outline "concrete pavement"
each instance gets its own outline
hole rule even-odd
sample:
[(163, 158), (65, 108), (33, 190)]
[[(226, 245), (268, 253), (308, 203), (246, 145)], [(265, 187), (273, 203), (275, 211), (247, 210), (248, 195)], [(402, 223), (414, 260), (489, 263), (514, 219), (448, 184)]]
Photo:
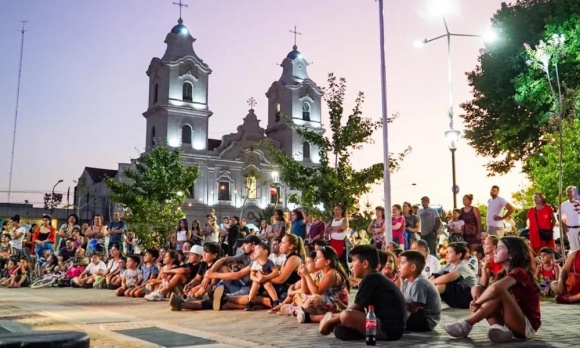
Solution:
[[(38, 289), (1, 289), (0, 291), (0, 333), (5, 331), (18, 332), (29, 330), (37, 331), (56, 330), (79, 330), (87, 332), (91, 338), (93, 347), (182, 347), (186, 346), (215, 348), (222, 347), (348, 347), (365, 346), (364, 342), (340, 342), (332, 336), (324, 337), (317, 334), (317, 324), (298, 324), (294, 318), (268, 314), (264, 311), (249, 312), (237, 311), (194, 311), (171, 312), (167, 302), (148, 302), (143, 299), (116, 298), (112, 291), (104, 290), (60, 288)], [(577, 346), (580, 341), (580, 327), (577, 323), (580, 312), (580, 306), (570, 305), (560, 305), (542, 302), (542, 326), (534, 341), (509, 343), (509, 347), (566, 347)], [(484, 347), (491, 346), (486, 337), (487, 324), (480, 324), (473, 329), (469, 339), (460, 340), (450, 339), (439, 326), (434, 334), (406, 334), (401, 341), (394, 342), (379, 342), (377, 346), (419, 347), (423, 346), (436, 347)], [(466, 310), (445, 309), (442, 315), (442, 324), (468, 315)]]

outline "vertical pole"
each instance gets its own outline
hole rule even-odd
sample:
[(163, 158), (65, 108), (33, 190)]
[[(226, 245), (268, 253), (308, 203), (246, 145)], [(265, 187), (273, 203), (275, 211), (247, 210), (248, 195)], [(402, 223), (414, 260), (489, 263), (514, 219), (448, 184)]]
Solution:
[(456, 177), (455, 157), (455, 149), (451, 149), (452, 169), (453, 192), (453, 208), (455, 209), (457, 208), (457, 204)]
[[(448, 109), (449, 126), (450, 130), (454, 130), (454, 124), (453, 95), (452, 72), (451, 39), (451, 34), (449, 30), (444, 16), (443, 19), (447, 33), (448, 59), (448, 100), (449, 104)], [(451, 149), (452, 169), (452, 178), (453, 184), (452, 188), (453, 198), (453, 209), (457, 209), (457, 187), (456, 180), (455, 157), (455, 149)]]
[(387, 95), (386, 72), (385, 45), (384, 22), (384, 13), (383, 0), (378, 0), (379, 4), (380, 43), (381, 73), (382, 111), (383, 150), (384, 166), (384, 175), (383, 179), (384, 183), (385, 224), (386, 225), (385, 234), (385, 241), (388, 243), (392, 241), (391, 206), (391, 189), (389, 161), (388, 136), (387, 107)]

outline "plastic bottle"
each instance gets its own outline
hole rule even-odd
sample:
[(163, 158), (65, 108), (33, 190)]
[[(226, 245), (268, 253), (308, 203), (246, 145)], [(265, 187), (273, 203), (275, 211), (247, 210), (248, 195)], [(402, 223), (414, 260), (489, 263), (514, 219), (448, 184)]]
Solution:
[(377, 323), (376, 316), (374, 310), (374, 306), (370, 305), (369, 307), (368, 305), (368, 310), (365, 323), (366, 333), (366, 345), (376, 346), (376, 333)]

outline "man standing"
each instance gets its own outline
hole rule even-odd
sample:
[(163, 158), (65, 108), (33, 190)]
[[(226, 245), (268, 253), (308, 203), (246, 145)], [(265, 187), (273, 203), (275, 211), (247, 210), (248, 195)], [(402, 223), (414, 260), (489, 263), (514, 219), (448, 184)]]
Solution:
[(580, 215), (575, 204), (579, 204), (575, 200), (575, 192), (577, 188), (573, 186), (567, 186), (566, 193), (568, 200), (562, 203), (561, 207), (562, 219), (564, 223), (562, 224), (563, 230), (567, 235), (570, 246), (570, 252), (580, 249), (579, 232), (580, 234)]
[[(495, 185), (491, 187), (490, 195), (491, 197), (488, 202), (487, 209), (487, 233), (490, 235), (498, 235), (498, 231), (504, 228), (504, 224), (503, 220), (508, 220), (514, 210), (513, 206), (503, 198), (498, 196), (499, 192), (499, 187)], [(507, 211), (506, 214), (502, 216), (500, 215), (505, 206)]]
[(126, 232), (126, 222), (121, 219), (120, 212), (116, 211), (114, 214), (114, 220), (110, 222), (109, 227), (109, 241), (107, 250), (110, 250), (114, 244), (120, 251), (123, 243), (123, 237)]
[(431, 255), (436, 255), (436, 246), (437, 232), (440, 226), (441, 222), (438, 212), (434, 209), (429, 207), (430, 199), (426, 196), (421, 198), (422, 209), (419, 210), (418, 213), (420, 220), (420, 225), (421, 239), (425, 240), (429, 247), (429, 251)]

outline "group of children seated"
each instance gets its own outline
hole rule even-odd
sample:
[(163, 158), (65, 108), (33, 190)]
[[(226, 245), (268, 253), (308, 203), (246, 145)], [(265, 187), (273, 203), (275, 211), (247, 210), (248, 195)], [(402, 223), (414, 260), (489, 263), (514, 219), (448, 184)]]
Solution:
[[(101, 288), (113, 290), (117, 296), (142, 297), (149, 301), (168, 301), (172, 310), (235, 309), (253, 310), (263, 308), (272, 313), (294, 316), (299, 323), (319, 323), (319, 333), (326, 335), (331, 333), (343, 340), (365, 339), (365, 309), (373, 305), (377, 320), (377, 340), (399, 340), (406, 331), (433, 331), (440, 320), (442, 300), (453, 308), (471, 309), (472, 314), (468, 319), (445, 325), (444, 329), (453, 337), (467, 337), (473, 325), (486, 318), (490, 325), (489, 338), (494, 342), (505, 342), (514, 338), (531, 339), (540, 326), (540, 294), (550, 295), (552, 281), (558, 277), (559, 268), (554, 262), (553, 249), (543, 249), (541, 254), (542, 264), (538, 266), (526, 241), (518, 237), (487, 237), (483, 246), (485, 257), (473, 268), (468, 263), (470, 255), (468, 247), (463, 242), (449, 243), (446, 254), (447, 263), (442, 266), (435, 257), (429, 254), (428, 244), (421, 240), (413, 242), (411, 250), (398, 253), (378, 250), (373, 245), (358, 245), (350, 251), (350, 277), (341, 263), (335, 249), (318, 243), (306, 256), (302, 239), (294, 235), (287, 235), (268, 244), (252, 235), (238, 241), (239, 255), (223, 257), (219, 243), (207, 243), (201, 246), (189, 241), (182, 243), (182, 254), (166, 249), (148, 249), (143, 256), (133, 255), (123, 257), (118, 246), (113, 245), (109, 252), (110, 259), (105, 263), (97, 253), (86, 259), (83, 248), (75, 248), (71, 239), (57, 256), (50, 254), (40, 259), (43, 273), (60, 273), (62, 280), (61, 285), (86, 288)], [(6, 274), (0, 284), (11, 287), (25, 286), (29, 280), (27, 259), (6, 261)], [(348, 305), (352, 285), (359, 287), (353, 304)], [(6, 237), (2, 235), (2, 245), (6, 244)]]

